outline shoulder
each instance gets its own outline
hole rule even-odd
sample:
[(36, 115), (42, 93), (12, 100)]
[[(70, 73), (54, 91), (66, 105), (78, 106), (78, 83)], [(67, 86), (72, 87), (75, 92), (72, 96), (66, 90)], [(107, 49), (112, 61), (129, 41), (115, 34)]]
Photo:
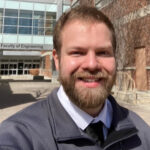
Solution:
[(134, 112), (130, 110), (129, 113), (129, 119), (131, 120), (138, 130), (140, 132), (144, 133), (145, 135), (149, 135), (149, 140), (150, 138), (150, 126), (142, 119), (144, 118), (142, 118), (137, 114)]
[(150, 147), (150, 127), (139, 115), (132, 111), (126, 108), (119, 105), (111, 95), (109, 98), (109, 99), (112, 105), (113, 109), (113, 114), (115, 122), (118, 125), (122, 125), (128, 128), (129, 127), (133, 127), (137, 129), (138, 131), (138, 133), (137, 133), (139, 137), (142, 141), (143, 145), (147, 146), (148, 144)]
[(46, 120), (44, 119), (48, 118), (49, 114), (49, 109), (52, 109), (49, 106), (50, 101), (52, 101), (56, 99), (56, 95), (57, 89), (54, 89), (47, 97), (46, 99), (40, 100), (29, 106), (20, 111), (15, 114), (11, 116), (6, 120), (5, 119), (4, 123), (9, 121), (13, 121), (18, 122), (25, 124), (29, 124), (31, 121), (32, 123), (42, 120)]
[(24, 148), (30, 150), (30, 147), (26, 147), (27, 146), (33, 145), (30, 143), (35, 143), (32, 141), (41, 141), (43, 140), (39, 137), (44, 137), (48, 139), (49, 139), (48, 135), (52, 135), (51, 130), (49, 119), (51, 116), (49, 110), (50, 109), (49, 105), (49, 101), (53, 100), (52, 99), (52, 95), (55, 95), (53, 91), (48, 97), (47, 99), (43, 100), (41, 100), (24, 109), (13, 115), (4, 121), (0, 124), (0, 149), (2, 145), (13, 145), (18, 147), (22, 147), (22, 145), (23, 145), (27, 148)]
[(138, 131), (138, 133), (137, 133), (142, 142), (141, 142), (145, 149), (149, 149), (150, 143), (150, 126), (138, 115), (134, 112), (133, 111), (129, 111), (129, 118), (134, 125)]
[(134, 126), (140, 130), (146, 130), (150, 128), (148, 124), (137, 114), (131, 110), (128, 109), (122, 106), (116, 102), (116, 100), (111, 96), (108, 97), (108, 98), (111, 103), (113, 110), (113, 114), (114, 120), (118, 123), (120, 123), (120, 121), (127, 122), (125, 123), (129, 122), (133, 124)]

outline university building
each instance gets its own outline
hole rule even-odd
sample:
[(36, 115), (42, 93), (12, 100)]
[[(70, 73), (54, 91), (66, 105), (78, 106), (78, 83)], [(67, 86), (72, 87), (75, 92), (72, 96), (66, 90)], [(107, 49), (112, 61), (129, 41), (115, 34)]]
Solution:
[(70, 1), (64, 0), (0, 0), (0, 79), (27, 79), (31, 78), (35, 75), (41, 75), (45, 77), (51, 78), (55, 73), (54, 66), (52, 58), (52, 54), (51, 52), (53, 48), (52, 39), (53, 30), (55, 25), (56, 21), (63, 12), (70, 8)]

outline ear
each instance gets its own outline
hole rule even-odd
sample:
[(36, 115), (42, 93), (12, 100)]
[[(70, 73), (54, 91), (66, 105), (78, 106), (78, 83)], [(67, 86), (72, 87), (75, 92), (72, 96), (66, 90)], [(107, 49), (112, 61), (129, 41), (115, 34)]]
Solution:
[(53, 49), (53, 54), (52, 52), (53, 56), (55, 65), (57, 71), (59, 71), (59, 57), (55, 49)]

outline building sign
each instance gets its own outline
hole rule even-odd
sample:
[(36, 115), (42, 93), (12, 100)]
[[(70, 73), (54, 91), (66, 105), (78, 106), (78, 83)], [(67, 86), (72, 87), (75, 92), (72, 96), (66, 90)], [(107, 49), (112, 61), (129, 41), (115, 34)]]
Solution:
[(0, 49), (4, 49), (2, 50), (8, 49), (6, 50), (10, 49), (14, 49), (21, 50), (19, 49), (26, 50), (51, 50), (52, 49), (52, 45), (44, 44), (46, 45), (38, 44), (17, 44), (5, 43), (1, 43), (0, 45)]
[(41, 52), (39, 51), (3, 51), (3, 56), (41, 56)]

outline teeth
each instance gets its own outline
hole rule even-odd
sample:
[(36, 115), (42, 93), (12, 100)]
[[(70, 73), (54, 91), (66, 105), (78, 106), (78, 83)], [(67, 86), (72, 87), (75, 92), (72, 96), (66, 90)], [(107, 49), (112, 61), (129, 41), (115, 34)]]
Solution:
[(99, 81), (99, 79), (82, 79), (86, 82), (95, 82)]

